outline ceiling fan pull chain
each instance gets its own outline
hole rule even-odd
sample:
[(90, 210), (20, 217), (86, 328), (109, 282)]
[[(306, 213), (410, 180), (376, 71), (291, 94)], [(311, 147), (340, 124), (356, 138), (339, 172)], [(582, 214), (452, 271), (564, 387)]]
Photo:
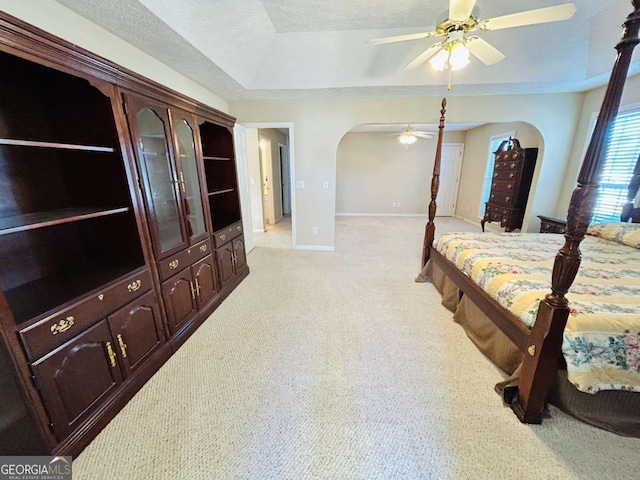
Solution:
[(451, 85), (452, 69), (449, 68), (449, 77), (448, 79), (447, 90), (451, 90)]

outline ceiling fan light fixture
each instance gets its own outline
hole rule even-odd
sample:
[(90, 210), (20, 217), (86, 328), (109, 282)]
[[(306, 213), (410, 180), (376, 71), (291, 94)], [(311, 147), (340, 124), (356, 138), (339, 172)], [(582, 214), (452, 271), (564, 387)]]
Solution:
[(456, 71), (462, 69), (470, 63), (470, 55), (469, 51), (462, 42), (457, 42), (452, 46), (448, 61), (449, 65), (452, 71)]
[(406, 146), (414, 143), (417, 141), (417, 137), (410, 132), (402, 132), (398, 138), (398, 141), (402, 144)]
[(438, 53), (429, 59), (429, 64), (436, 70), (440, 71), (444, 71), (447, 65), (449, 58), (450, 53), (446, 48), (442, 48)]

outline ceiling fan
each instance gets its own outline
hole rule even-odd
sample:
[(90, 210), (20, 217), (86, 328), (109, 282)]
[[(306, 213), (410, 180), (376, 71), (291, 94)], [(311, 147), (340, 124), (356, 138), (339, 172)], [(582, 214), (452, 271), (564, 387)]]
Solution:
[(406, 129), (404, 129), (399, 133), (392, 133), (383, 136), (395, 136), (400, 143), (407, 147), (415, 142), (419, 139), (424, 139), (437, 135), (433, 132), (414, 130), (409, 124)]
[(411, 69), (418, 67), (428, 60), (433, 67), (441, 71), (448, 67), (450, 71), (458, 70), (469, 64), (469, 52), (487, 65), (491, 65), (504, 59), (505, 55), (480, 37), (467, 35), (476, 31), (484, 32), (528, 25), (566, 20), (572, 17), (576, 10), (574, 3), (566, 3), (559, 5), (515, 13), (483, 20), (478, 17), (478, 10), (475, 5), (477, 0), (449, 0), (449, 11), (442, 15), (436, 26), (435, 31), (380, 38), (369, 40), (370, 44), (377, 45), (435, 37), (444, 37), (442, 40), (432, 45), (404, 68)]

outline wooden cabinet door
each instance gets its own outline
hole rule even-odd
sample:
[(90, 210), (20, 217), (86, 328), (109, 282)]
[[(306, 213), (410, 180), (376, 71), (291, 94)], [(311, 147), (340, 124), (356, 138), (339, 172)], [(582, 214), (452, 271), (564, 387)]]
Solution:
[(66, 344), (32, 365), (33, 371), (51, 420), (55, 435), (61, 440), (84, 421), (103, 403), (123, 380), (116, 355), (116, 348), (106, 321), (102, 320)]
[(215, 281), (215, 269), (212, 255), (209, 255), (197, 262), (192, 267), (192, 272), (196, 285), (198, 305), (200, 309), (205, 304), (214, 297), (217, 291)]
[(143, 97), (125, 95), (125, 101), (129, 123), (144, 186), (145, 199), (147, 205), (154, 248), (157, 258), (163, 258), (186, 248), (189, 236), (184, 216), (180, 178), (175, 158), (167, 106)]
[(233, 248), (236, 260), (236, 271), (237, 271), (246, 265), (246, 256), (244, 239), (242, 236), (233, 240)]
[(231, 241), (230, 243), (225, 244), (216, 250), (216, 259), (221, 287), (225, 286), (235, 275), (235, 264), (233, 254), (233, 247)]
[(183, 325), (194, 316), (197, 311), (195, 288), (190, 268), (186, 268), (162, 284), (162, 288), (170, 331), (173, 336)]
[(127, 376), (132, 372), (159, 347), (164, 343), (164, 336), (161, 325), (159, 311), (154, 293), (150, 292), (137, 300), (129, 304), (108, 317), (109, 324), (119, 355), (123, 373)]

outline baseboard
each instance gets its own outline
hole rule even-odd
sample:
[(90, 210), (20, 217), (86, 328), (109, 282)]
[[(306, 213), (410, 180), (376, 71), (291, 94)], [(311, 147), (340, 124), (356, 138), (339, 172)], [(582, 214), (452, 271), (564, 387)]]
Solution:
[(253, 233), (264, 233), (267, 231), (264, 229), (258, 229), (254, 228), (253, 231)]
[(350, 217), (361, 217), (359, 216), (366, 217), (422, 217), (427, 218), (429, 214), (412, 213), (406, 214), (399, 214), (401, 213), (396, 214), (378, 213), (336, 213), (335, 216)]
[(295, 248), (296, 250), (300, 250), (321, 251), (328, 251), (332, 252), (335, 251), (335, 246), (329, 246), (309, 245), (296, 245)]

